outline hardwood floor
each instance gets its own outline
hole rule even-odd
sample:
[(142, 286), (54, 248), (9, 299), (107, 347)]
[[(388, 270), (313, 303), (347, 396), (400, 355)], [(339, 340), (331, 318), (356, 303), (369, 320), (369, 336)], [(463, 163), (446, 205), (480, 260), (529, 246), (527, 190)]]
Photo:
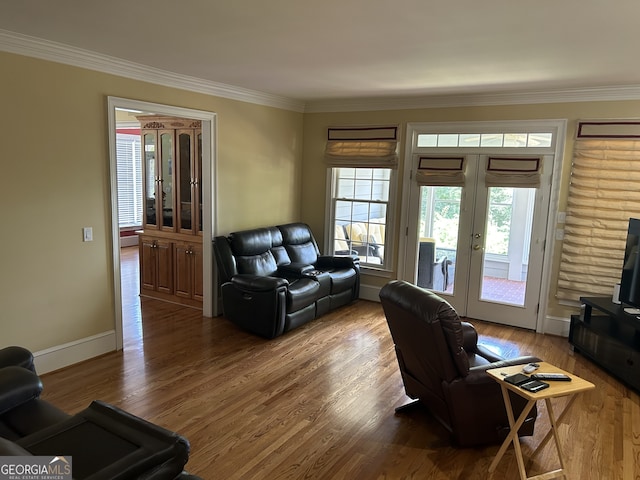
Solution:
[[(453, 449), (444, 430), (423, 410), (396, 415), (393, 409), (407, 401), (381, 305), (362, 300), (333, 312), (270, 342), (243, 332), (223, 318), (207, 319), (197, 310), (130, 295), (125, 302), (125, 351), (112, 353), (43, 376), (45, 398), (70, 413), (83, 409), (94, 399), (101, 399), (186, 436), (193, 447), (187, 470), (206, 479), (503, 479), (518, 478), (513, 449), (509, 449), (492, 477), (486, 472), (499, 446), (473, 449)], [(482, 322), (474, 321), (482, 340), (506, 356), (532, 354), (594, 382), (597, 388), (578, 397), (560, 430), (570, 479), (640, 479), (640, 398), (580, 355), (571, 352), (566, 339)], [(529, 476), (558, 467), (553, 441), (534, 457), (529, 457), (550, 426), (541, 401), (535, 435), (522, 441)], [(137, 292), (137, 284), (123, 279), (123, 291)], [(562, 408), (565, 398), (554, 404)], [(128, 274), (135, 275), (135, 264)]]

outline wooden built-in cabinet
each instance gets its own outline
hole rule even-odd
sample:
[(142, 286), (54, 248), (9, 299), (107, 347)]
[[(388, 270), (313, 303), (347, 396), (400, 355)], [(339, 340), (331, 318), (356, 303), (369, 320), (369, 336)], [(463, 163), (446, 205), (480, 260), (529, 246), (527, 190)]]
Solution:
[(141, 142), (143, 165), (143, 230), (139, 232), (141, 295), (202, 308), (202, 189), (201, 182), (202, 160), (202, 139), (201, 122), (197, 120), (153, 115), (137, 116), (141, 124)]
[(202, 246), (198, 244), (186, 242), (178, 242), (174, 244), (175, 264), (175, 295), (187, 300), (194, 300), (201, 303), (203, 299), (203, 271)]
[(141, 289), (168, 294), (173, 294), (173, 244), (166, 240), (145, 236), (140, 236), (139, 240), (140, 250), (140, 262), (141, 266), (140, 271)]

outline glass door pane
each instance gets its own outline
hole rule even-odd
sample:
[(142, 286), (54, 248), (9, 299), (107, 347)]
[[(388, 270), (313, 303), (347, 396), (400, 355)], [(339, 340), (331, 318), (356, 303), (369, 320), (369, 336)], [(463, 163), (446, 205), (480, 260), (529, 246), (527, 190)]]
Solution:
[(535, 189), (503, 187), (489, 187), (488, 192), (488, 199), (486, 221), (482, 280), (480, 292), (480, 300), (523, 306), (525, 302), (525, 293), (527, 280), (529, 249), (535, 197)]
[(196, 181), (197, 201), (198, 207), (197, 215), (197, 219), (198, 231), (203, 231), (202, 218), (203, 205), (202, 184), (202, 134), (197, 132), (196, 139), (197, 139), (196, 146), (196, 170), (195, 175)]
[(162, 227), (173, 227), (173, 179), (174, 171), (173, 148), (173, 133), (161, 133), (161, 179), (162, 195), (161, 199), (162, 205)]
[(181, 131), (178, 136), (179, 174), (179, 185), (180, 183), (179, 196), (180, 228), (184, 230), (192, 230), (192, 188), (193, 182), (192, 161), (192, 134)]
[(156, 165), (156, 154), (157, 146), (156, 135), (153, 133), (145, 133), (143, 145), (144, 152), (145, 184), (145, 204), (144, 209), (145, 221), (145, 225), (157, 225), (156, 182), (157, 178)]
[(417, 285), (426, 288), (439, 292), (453, 293), (455, 288), (455, 273), (460, 215), (460, 208), (462, 193), (462, 187), (440, 187), (420, 186), (420, 211), (418, 233), (418, 252)]

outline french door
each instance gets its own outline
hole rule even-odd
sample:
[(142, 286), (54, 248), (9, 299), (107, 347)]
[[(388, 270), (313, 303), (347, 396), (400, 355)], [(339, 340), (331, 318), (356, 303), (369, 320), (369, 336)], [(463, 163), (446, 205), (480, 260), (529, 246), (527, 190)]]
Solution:
[[(413, 175), (410, 189), (407, 253), (405, 272), (407, 279), (446, 298), (462, 316), (531, 329), (536, 328), (541, 283), (548, 210), (549, 206), (551, 173), (553, 169), (553, 155), (536, 156), (542, 163), (540, 184), (536, 187), (486, 186), (486, 167), (490, 155), (468, 153), (464, 158), (466, 169), (464, 184), (459, 186), (431, 186), (419, 183)], [(413, 172), (417, 171), (419, 162), (428, 157), (413, 155)], [(509, 161), (527, 160), (530, 156), (509, 155)]]

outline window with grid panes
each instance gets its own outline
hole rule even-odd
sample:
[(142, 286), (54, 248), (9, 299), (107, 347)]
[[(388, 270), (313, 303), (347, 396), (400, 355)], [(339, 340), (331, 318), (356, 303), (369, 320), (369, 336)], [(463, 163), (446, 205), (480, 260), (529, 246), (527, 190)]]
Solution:
[(333, 234), (332, 242), (334, 254), (354, 254), (358, 255), (363, 265), (383, 268), (387, 266), (388, 260), (385, 256), (385, 247), (388, 243), (386, 237), (389, 207), (389, 196), (392, 173), (392, 168), (367, 168), (361, 167), (349, 168), (337, 167), (332, 169), (332, 202)]

